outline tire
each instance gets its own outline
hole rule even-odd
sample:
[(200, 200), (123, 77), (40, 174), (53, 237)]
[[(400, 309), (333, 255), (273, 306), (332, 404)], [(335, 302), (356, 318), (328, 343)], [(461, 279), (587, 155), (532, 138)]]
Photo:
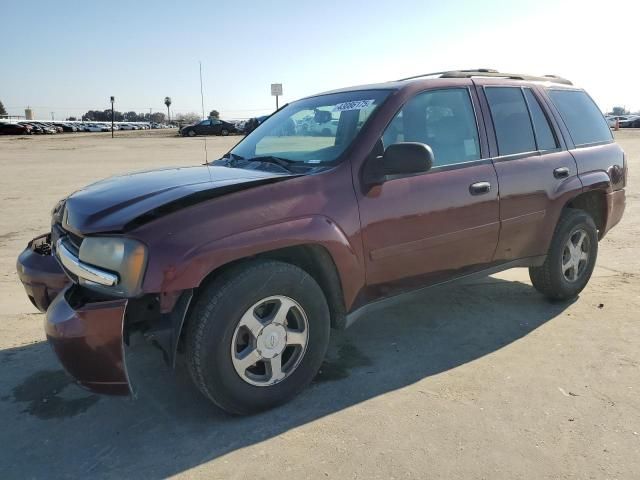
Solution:
[(229, 135), (229, 131), (226, 129), (222, 129), (221, 132), (221, 136), (227, 136)]
[(188, 130), (186, 135), (190, 137), (194, 137), (196, 136), (196, 132), (193, 130)]
[[(186, 337), (186, 359), (191, 378), (199, 390), (216, 405), (229, 413), (241, 415), (251, 414), (281, 405), (291, 399), (310, 383), (320, 368), (328, 346), (330, 326), (329, 310), (323, 291), (312, 277), (303, 270), (293, 265), (276, 261), (257, 261), (231, 269), (208, 285), (199, 296), (188, 322)], [(285, 362), (281, 371), (293, 358), (297, 362), (285, 377), (274, 384), (251, 384), (250, 369), (260, 368), (260, 362), (246, 370), (242, 377), (233, 358), (240, 330), (249, 337), (247, 349), (259, 351), (260, 337), (243, 331), (242, 322), (257, 304), (274, 296), (281, 296), (290, 300), (300, 307), (306, 320), (306, 346), (295, 358), (293, 353), (286, 362), (283, 350), (280, 362)], [(265, 372), (270, 371), (263, 360)]]
[[(598, 238), (596, 226), (592, 218), (587, 212), (577, 209), (567, 209), (561, 216), (556, 227), (546, 259), (542, 267), (529, 267), (529, 273), (533, 286), (550, 300), (566, 300), (575, 298), (586, 286), (591, 276), (596, 263), (598, 248)], [(575, 247), (581, 236), (581, 232), (585, 234), (585, 239), (581, 241), (579, 250)], [(574, 246), (574, 256), (568, 244), (569, 240)], [(588, 255), (586, 259), (577, 261), (584, 254)], [(566, 270), (566, 265), (575, 265)], [(588, 242), (587, 246), (583, 242)]]

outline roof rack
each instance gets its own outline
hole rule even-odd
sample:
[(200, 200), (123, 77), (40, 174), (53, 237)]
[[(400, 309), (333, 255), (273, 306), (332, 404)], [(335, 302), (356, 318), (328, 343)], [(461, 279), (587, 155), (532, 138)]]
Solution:
[(399, 81), (403, 81), (432, 76), (437, 76), (440, 78), (461, 78), (482, 77), (503, 78), (519, 80), (538, 81), (547, 81), (569, 85), (573, 85), (572, 82), (564, 78), (554, 75), (535, 76), (524, 74), (517, 74), (500, 72), (494, 69), (478, 68), (479, 69), (457, 70), (429, 73), (409, 77), (398, 80)]

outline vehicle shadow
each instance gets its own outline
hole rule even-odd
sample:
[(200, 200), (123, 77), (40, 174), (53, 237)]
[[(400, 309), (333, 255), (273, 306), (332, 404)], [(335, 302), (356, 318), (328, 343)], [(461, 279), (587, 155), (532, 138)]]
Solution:
[(549, 304), (527, 284), (490, 278), (485, 280), (433, 289), (413, 301), (373, 312), (345, 332), (333, 332), (330, 350), (322, 369), (310, 388), (284, 407), (250, 417), (230, 417), (214, 407), (191, 385), (184, 365), (179, 364), (175, 373), (165, 368), (158, 351), (149, 346), (139, 346), (129, 352), (130, 373), (138, 392), (136, 399), (101, 397), (80, 390), (61, 370), (45, 342), (0, 352), (0, 420), (4, 427), (0, 434), (0, 478), (38, 478), (125, 475), (129, 477), (164, 478), (203, 464), (235, 450), (275, 437), (301, 425), (488, 355), (521, 338), (561, 313), (569, 304)]

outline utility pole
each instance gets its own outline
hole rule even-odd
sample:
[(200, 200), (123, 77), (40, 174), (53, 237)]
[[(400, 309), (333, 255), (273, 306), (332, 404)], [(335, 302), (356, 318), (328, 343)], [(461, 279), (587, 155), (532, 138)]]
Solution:
[(51, 117), (52, 121), (54, 120), (55, 112), (51, 112)]
[(205, 118), (204, 103), (203, 91), (202, 72), (202, 66), (201, 61), (199, 62), (200, 80), (201, 99), (202, 117), (203, 121), (206, 117)]
[(112, 138), (114, 138), (114, 105), (115, 97), (113, 96), (110, 97), (111, 107), (111, 123), (112, 123), (111, 127)]

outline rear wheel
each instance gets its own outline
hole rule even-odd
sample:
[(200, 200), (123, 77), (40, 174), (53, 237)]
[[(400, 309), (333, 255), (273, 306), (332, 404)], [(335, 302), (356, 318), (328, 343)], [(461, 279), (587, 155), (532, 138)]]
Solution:
[(567, 209), (562, 215), (557, 225), (545, 263), (539, 267), (530, 267), (529, 272), (533, 286), (551, 300), (564, 300), (573, 298), (584, 289), (590, 278), (594, 268), (597, 256), (598, 244), (597, 229), (591, 216), (584, 211), (576, 209)]
[(275, 261), (261, 261), (230, 270), (208, 286), (201, 295), (189, 320), (187, 335), (187, 360), (192, 379), (202, 393), (221, 408), (233, 414), (249, 414), (277, 406), (286, 402), (312, 381), (321, 365), (329, 340), (329, 310), (322, 290), (311, 276), (297, 266)]

